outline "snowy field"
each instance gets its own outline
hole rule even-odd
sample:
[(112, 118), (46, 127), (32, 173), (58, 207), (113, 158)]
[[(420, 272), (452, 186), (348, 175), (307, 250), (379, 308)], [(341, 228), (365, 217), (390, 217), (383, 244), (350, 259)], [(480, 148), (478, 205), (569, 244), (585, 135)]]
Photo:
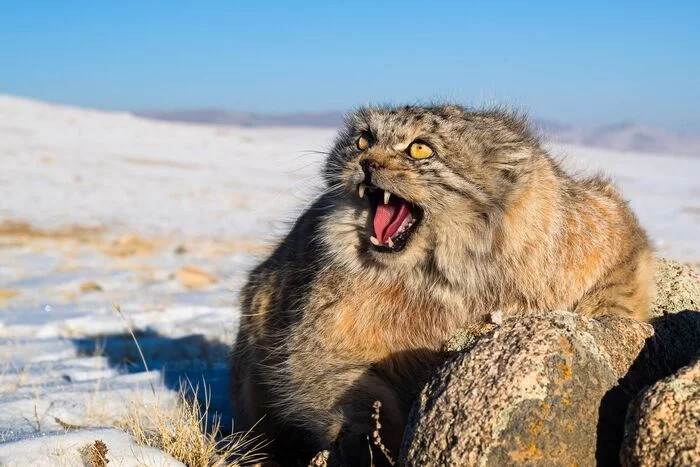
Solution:
[[(230, 421), (232, 412), (227, 402), (226, 357), (237, 330), (237, 295), (247, 271), (320, 188), (318, 172), (323, 157), (315, 152), (329, 149), (335, 132), (321, 129), (283, 128), (254, 129), (177, 124), (146, 120), (127, 114), (68, 108), (0, 95), (0, 465), (25, 465), (29, 462), (69, 466), (80, 462), (79, 449), (93, 439), (109, 440), (119, 465), (174, 463), (159, 453), (131, 446), (118, 432), (92, 429), (119, 426), (136, 405), (167, 404), (176, 399), (179, 382), (185, 377), (194, 384), (205, 382), (211, 397), (212, 409)], [(613, 152), (553, 144), (550, 151), (579, 173), (602, 172), (612, 177), (631, 203), (663, 255), (700, 265), (700, 158)], [(127, 329), (134, 329), (150, 372), (145, 367)]]

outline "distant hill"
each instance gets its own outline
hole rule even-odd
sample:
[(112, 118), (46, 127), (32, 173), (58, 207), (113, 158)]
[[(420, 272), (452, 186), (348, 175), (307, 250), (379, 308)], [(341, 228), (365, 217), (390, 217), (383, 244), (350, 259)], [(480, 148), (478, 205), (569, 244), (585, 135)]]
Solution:
[(700, 157), (700, 136), (684, 134), (644, 125), (632, 123), (624, 123), (612, 125), (594, 126), (568, 125), (546, 120), (535, 120), (534, 124), (545, 137), (558, 142), (583, 146), (599, 147), (609, 149), (625, 151), (667, 153)]
[(199, 109), (167, 111), (140, 111), (134, 112), (135, 115), (159, 120), (205, 124), (234, 125), (248, 127), (292, 127), (296, 126), (332, 128), (339, 127), (343, 122), (343, 112), (302, 113), (282, 114), (278, 115), (234, 112), (212, 108)]
[[(551, 120), (535, 119), (533, 123), (537, 130), (549, 140), (563, 143), (625, 151), (667, 153), (700, 157), (700, 136), (685, 134), (634, 123), (623, 123), (611, 125), (591, 126), (565, 124)], [(333, 128), (339, 127), (343, 121), (343, 113), (334, 111), (314, 113), (268, 114), (234, 112), (215, 108), (167, 111), (136, 111), (134, 115), (160, 120), (205, 124), (232, 125), (247, 127), (310, 127)]]

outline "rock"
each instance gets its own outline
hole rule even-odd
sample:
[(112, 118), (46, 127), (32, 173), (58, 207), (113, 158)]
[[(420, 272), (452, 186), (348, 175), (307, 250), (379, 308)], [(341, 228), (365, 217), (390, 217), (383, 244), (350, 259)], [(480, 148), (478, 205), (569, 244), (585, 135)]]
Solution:
[(607, 463), (618, 462), (619, 452), (623, 437), (625, 416), (630, 402), (644, 389), (661, 379), (671, 375), (691, 362), (700, 350), (700, 312), (692, 311), (682, 311), (653, 319), (650, 324), (654, 327), (654, 336), (646, 341), (644, 347), (624, 377), (607, 393), (599, 403), (602, 422), (598, 426), (598, 456), (606, 459)]
[(470, 348), (474, 344), (475, 344), (479, 336), (473, 329), (458, 329), (453, 335), (443, 346), (442, 350), (449, 353), (461, 351)]
[(153, 254), (157, 247), (155, 242), (145, 239), (135, 234), (125, 234), (102, 248), (103, 253), (115, 257), (145, 256)]
[(657, 295), (652, 307), (652, 316), (656, 317), (684, 310), (700, 310), (700, 276), (688, 265), (680, 263), (676, 261), (664, 259), (657, 260), (656, 281)]
[(401, 463), (407, 465), (508, 465), (524, 463), (543, 465), (587, 465), (617, 463), (627, 405), (640, 389), (688, 363), (700, 344), (700, 312), (684, 312), (661, 317), (653, 322), (657, 335), (653, 339), (654, 330), (651, 325), (620, 317), (608, 316), (597, 319), (586, 318), (567, 312), (553, 312), (541, 315), (510, 318), (493, 332), (469, 344), (467, 348), (447, 360), (420, 395), (409, 418), (400, 455)]
[[(445, 344), (445, 351), (454, 352), (422, 392), (409, 418), (400, 455), (401, 463), (408, 465), (456, 465), (551, 464), (606, 465), (619, 463), (628, 406), (644, 388), (654, 385), (636, 404), (628, 423), (623, 459), (630, 465), (644, 465), (643, 456), (663, 449), (670, 460), (685, 461), (689, 451), (684, 448), (699, 442), (690, 435), (675, 436), (676, 425), (686, 424), (694, 436), (699, 428), (692, 424), (700, 418), (694, 413), (683, 422), (676, 420), (695, 410), (694, 406), (681, 408), (677, 398), (666, 396), (667, 410), (657, 407), (657, 384), (667, 392), (675, 389), (675, 378), (657, 383), (690, 363), (700, 350), (700, 311), (700, 285), (700, 277), (689, 266), (663, 259), (657, 262), (657, 292), (650, 325), (613, 316), (591, 319), (564, 312), (510, 318), (493, 332), (483, 337), (472, 329), (459, 331)], [(674, 424), (655, 423), (647, 419), (662, 416)], [(684, 369), (679, 375), (684, 382), (695, 374)]]
[(442, 351), (448, 353), (464, 350), (475, 344), (479, 337), (483, 336), (503, 322), (503, 315), (501, 311), (496, 311), (490, 315), (490, 322), (486, 323), (481, 323), (473, 325), (469, 328), (458, 329), (448, 341), (443, 344)]
[(625, 434), (620, 456), (623, 466), (688, 465), (700, 465), (700, 355), (693, 364), (685, 367), (672, 376), (658, 382), (644, 392), (630, 405), (625, 425)]
[(456, 352), (468, 349), (472, 347), (482, 335), (487, 333), (483, 332), (480, 325), (476, 325), (470, 328), (460, 329), (443, 345), (442, 351), (448, 353)]
[(216, 277), (196, 266), (182, 266), (175, 274), (175, 276), (180, 283), (187, 288), (194, 289), (201, 288), (216, 283), (217, 281)]
[(19, 292), (16, 290), (12, 289), (0, 288), (0, 303), (6, 302), (18, 296)]
[(548, 464), (555, 462), (595, 465), (596, 426), (598, 419), (598, 406), (589, 402), (600, 399), (628, 369), (648, 338), (653, 334), (651, 326), (627, 319), (610, 317), (600, 321), (584, 318), (568, 312), (556, 312), (548, 315), (527, 316), (506, 320), (502, 326), (447, 362), (424, 390), (412, 412), (404, 438), (401, 458), (405, 465), (506, 465), (526, 462)]
[(92, 281), (86, 281), (80, 284), (80, 290), (82, 293), (97, 292), (102, 291), (103, 289), (101, 285), (96, 282)]

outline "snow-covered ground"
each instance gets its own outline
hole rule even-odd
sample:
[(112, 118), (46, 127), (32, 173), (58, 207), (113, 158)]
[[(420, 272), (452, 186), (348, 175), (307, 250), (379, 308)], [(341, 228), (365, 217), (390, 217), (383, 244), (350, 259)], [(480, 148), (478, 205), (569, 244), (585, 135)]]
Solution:
[[(329, 148), (335, 132), (321, 129), (247, 128), (187, 125), (146, 120), (127, 114), (62, 107), (0, 95), (0, 444), (0, 464), (28, 462), (38, 446), (47, 447), (46, 462), (68, 466), (80, 461), (76, 450), (99, 435), (117, 445), (129, 442), (112, 431), (80, 431), (116, 425), (135, 404), (171, 403), (182, 378), (209, 386), (213, 409), (230, 418), (226, 392), (226, 356), (236, 332), (237, 293), (249, 268), (320, 188), (318, 172), (323, 156), (315, 153)], [(700, 159), (613, 152), (552, 144), (551, 149), (569, 168), (586, 173), (600, 170), (612, 177), (632, 204), (663, 255), (700, 263)], [(150, 371), (146, 371), (128, 330), (130, 326), (136, 333)], [(127, 450), (133, 456), (154, 456), (152, 451)], [(164, 456), (153, 462), (170, 463)], [(37, 444), (36, 438), (52, 440)]]

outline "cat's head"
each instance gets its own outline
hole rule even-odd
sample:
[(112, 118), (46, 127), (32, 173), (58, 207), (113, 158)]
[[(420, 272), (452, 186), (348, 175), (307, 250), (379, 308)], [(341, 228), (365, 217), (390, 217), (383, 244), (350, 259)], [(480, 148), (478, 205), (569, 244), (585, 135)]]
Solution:
[(454, 105), (429, 107), (380, 107), (362, 108), (348, 116), (325, 166), (324, 175), (329, 191), (336, 201), (337, 208), (327, 220), (325, 227), (327, 240), (335, 250), (366, 263), (375, 263), (382, 266), (414, 266), (429, 259), (439, 249), (444, 254), (466, 248), (478, 252), (489, 250), (495, 225), (502, 214), (510, 196), (528, 174), (530, 157), (538, 151), (537, 141), (531, 136), (524, 119), (499, 111), (472, 112)]

